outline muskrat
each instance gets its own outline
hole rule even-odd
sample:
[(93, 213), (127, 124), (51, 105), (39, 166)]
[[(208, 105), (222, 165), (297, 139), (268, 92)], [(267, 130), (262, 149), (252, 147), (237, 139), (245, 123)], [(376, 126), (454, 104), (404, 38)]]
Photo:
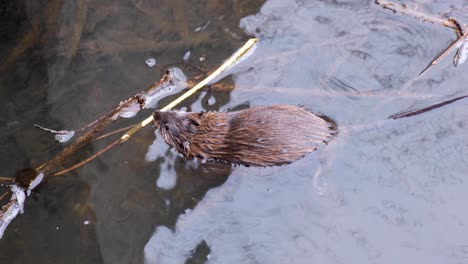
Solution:
[(313, 152), (321, 145), (328, 143), (337, 133), (337, 126), (334, 121), (324, 116), (319, 116), (307, 111), (300, 107), (287, 105), (276, 105), (272, 106), (259, 106), (244, 110), (229, 112), (167, 112), (155, 111), (153, 115), (155, 124), (160, 130), (162, 136), (167, 144), (173, 147), (187, 158), (196, 158), (221, 160), (231, 163), (249, 166), (271, 166), (288, 164), (303, 157), (307, 154)]

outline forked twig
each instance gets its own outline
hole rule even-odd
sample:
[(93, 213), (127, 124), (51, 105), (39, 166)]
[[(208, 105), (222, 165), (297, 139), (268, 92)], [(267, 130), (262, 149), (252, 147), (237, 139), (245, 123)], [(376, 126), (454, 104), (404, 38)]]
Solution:
[(454, 18), (445, 19), (432, 16), (428, 14), (424, 13), (411, 9), (405, 4), (401, 4), (401, 5), (386, 1), (376, 0), (375, 3), (381, 6), (386, 9), (392, 10), (392, 11), (410, 15), (428, 22), (437, 24), (454, 29), (457, 35), (458, 39), (455, 41), (446, 49), (439, 55), (427, 66), (421, 71), (415, 79), (417, 79), (430, 70), (433, 66), (437, 64), (441, 61), (450, 53), (455, 49), (460, 46), (462, 42), (466, 40), (468, 36), (468, 34), (465, 29), (465, 27)]
[(437, 64), (441, 61), (449, 54), (455, 49), (468, 37), (468, 32), (465, 32), (464, 34), (455, 41), (438, 56), (425, 68), (418, 74), (417, 78), (421, 77), (424, 74), (433, 66)]

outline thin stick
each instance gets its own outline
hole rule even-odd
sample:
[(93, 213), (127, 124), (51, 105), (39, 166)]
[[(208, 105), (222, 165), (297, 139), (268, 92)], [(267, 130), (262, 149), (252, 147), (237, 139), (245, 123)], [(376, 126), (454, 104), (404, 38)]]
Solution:
[(95, 140), (99, 140), (107, 137), (118, 133), (121, 132), (125, 131), (133, 127), (135, 125), (133, 124), (128, 126), (127, 126), (110, 132), (99, 136), (95, 138)]
[[(159, 111), (168, 111), (192, 95), (207, 84), (213, 80), (229, 67), (237, 61), (255, 45), (259, 40), (255, 38), (252, 38), (245, 43), (243, 47), (242, 47), (237, 51), (217, 69), (207, 77), (188, 91), (164, 107)], [(140, 129), (144, 127), (153, 121), (153, 114), (131, 129), (121, 137), (122, 142), (126, 141), (129, 138)]]
[(53, 174), (50, 176), (53, 177), (58, 176), (66, 173), (82, 166), (91, 161), (100, 155), (104, 153), (112, 148), (117, 145), (120, 144), (120, 140), (116, 140), (110, 144), (93, 155), (82, 161), (68, 168)]
[(0, 180), (5, 181), (15, 181), (15, 179), (13, 178), (0, 177)]
[(464, 35), (460, 37), (455, 41), (438, 56), (422, 71), (420, 72), (416, 78), (418, 78), (422, 76), (424, 74), (433, 66), (437, 64), (445, 57), (455, 49), (459, 43), (463, 41), (468, 35), (466, 32)]
[(5, 192), (1, 197), (0, 195), (0, 200), (1, 200), (7, 195), (9, 191)]
[(465, 96), (461, 96), (448, 100), (438, 103), (422, 108), (408, 111), (401, 112), (390, 116), (389, 119), (397, 119), (404, 118), (421, 114), (430, 111), (455, 102), (457, 101), (468, 97), (468, 95), (463, 95)]
[[(164, 107), (159, 111), (168, 111), (170, 110), (202, 88), (207, 84), (219, 76), (223, 72), (235, 63), (255, 45), (258, 41), (258, 39), (254, 38), (249, 40), (227, 60), (217, 69), (203, 80), (188, 91)], [(84, 160), (68, 168), (50, 175), (53, 176), (58, 176), (80, 167), (91, 161), (112, 148), (125, 142), (134, 134), (144, 127), (151, 123), (154, 120), (152, 115), (147, 118), (130, 129), (122, 136), (118, 139), (95, 154)]]

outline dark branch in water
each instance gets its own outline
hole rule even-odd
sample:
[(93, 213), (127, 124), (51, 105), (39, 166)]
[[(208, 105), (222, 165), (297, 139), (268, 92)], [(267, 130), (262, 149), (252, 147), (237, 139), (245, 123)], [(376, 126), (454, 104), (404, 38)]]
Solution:
[(426, 107), (419, 109), (407, 111), (395, 114), (390, 116), (389, 119), (399, 119), (413, 116), (421, 114), (441, 107), (455, 102), (457, 101), (468, 97), (468, 95), (464, 95), (464, 96), (457, 97), (453, 99), (448, 100)]

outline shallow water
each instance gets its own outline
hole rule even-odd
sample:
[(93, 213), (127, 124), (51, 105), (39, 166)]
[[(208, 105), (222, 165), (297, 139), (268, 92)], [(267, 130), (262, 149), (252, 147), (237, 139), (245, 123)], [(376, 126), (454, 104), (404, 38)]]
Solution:
[[(335, 119), (341, 132), (326, 148), (288, 166), (266, 168), (232, 167), (217, 163), (184, 160), (166, 146), (159, 137), (155, 140), (153, 128), (143, 130), (130, 140), (76, 171), (50, 180), (25, 204), (25, 212), (11, 223), (0, 243), (0, 263), (205, 263), (361, 263), (465, 263), (468, 258), (468, 214), (465, 209), (468, 187), (465, 177), (468, 166), (468, 100), (464, 99), (423, 114), (394, 121), (386, 118), (398, 112), (427, 106), (465, 94), (466, 64), (453, 68), (451, 55), (420, 78), (414, 78), (457, 37), (452, 30), (383, 9), (370, 1), (319, 1), (281, 0), (224, 2), (215, 0), (194, 4), (187, 1), (55, 1), (42, 5), (19, 1), (3, 11), (9, 18), (0, 48), (2, 57), (0, 99), (1, 176), (10, 177), (20, 168), (38, 165), (53, 157), (62, 147), (49, 135), (34, 127), (35, 122), (56, 130), (79, 128), (109, 110), (121, 101), (159, 80), (160, 74), (145, 64), (146, 59), (153, 57), (161, 64), (178, 62), (190, 50), (189, 62), (198, 66), (200, 57), (206, 56), (208, 68), (218, 65), (250, 36), (257, 36), (262, 42), (248, 62), (238, 66), (232, 79), (234, 90), (205, 90), (185, 102), (181, 107), (195, 111), (240, 109), (257, 105), (288, 104), (299, 105)], [(468, 4), (460, 0), (450, 5), (435, 1), (407, 2), (407, 5), (435, 15), (464, 13)], [(105, 139), (84, 149), (77, 159), (86, 157), (105, 146)], [(120, 121), (120, 127), (140, 120), (151, 112), (142, 110), (137, 117)], [(160, 101), (160, 107), (175, 96)]]

